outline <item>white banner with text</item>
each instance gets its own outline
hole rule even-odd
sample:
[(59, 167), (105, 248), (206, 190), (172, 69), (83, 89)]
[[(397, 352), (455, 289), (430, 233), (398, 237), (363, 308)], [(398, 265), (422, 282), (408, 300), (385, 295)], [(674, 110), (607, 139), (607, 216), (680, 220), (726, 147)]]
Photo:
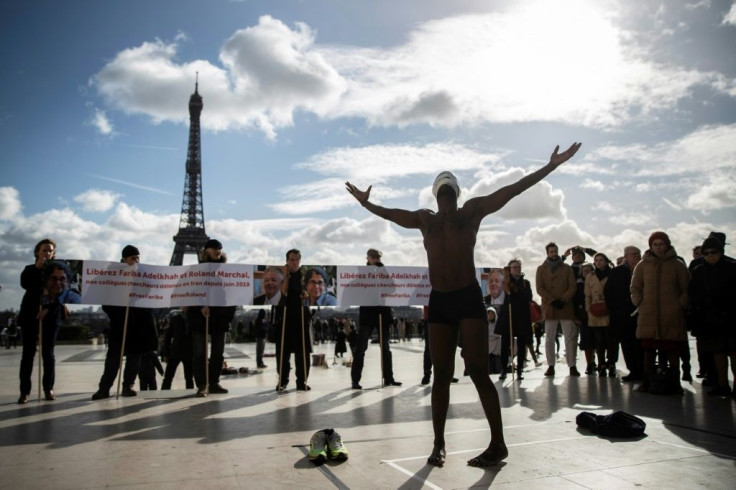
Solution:
[(118, 262), (88, 261), (84, 260), (82, 266), (82, 303), (153, 308), (162, 308), (186, 306), (218, 306), (251, 305), (253, 298), (253, 265), (235, 264), (206, 263), (184, 266), (161, 266), (142, 264), (131, 266)]

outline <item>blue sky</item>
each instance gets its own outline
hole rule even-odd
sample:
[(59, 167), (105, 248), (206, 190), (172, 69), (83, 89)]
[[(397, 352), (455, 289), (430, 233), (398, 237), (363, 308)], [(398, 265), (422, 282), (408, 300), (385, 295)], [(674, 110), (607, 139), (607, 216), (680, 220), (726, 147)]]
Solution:
[(346, 179), (363, 188), (373, 184), (373, 199), (389, 207), (434, 208), (430, 185), (438, 172), (451, 169), (459, 177), (465, 199), (493, 191), (543, 164), (556, 144), (584, 143), (576, 158), (483, 223), (476, 250), (477, 266), (504, 265), (512, 256), (521, 258), (530, 277), (543, 258), (544, 244), (553, 239), (563, 249), (576, 244), (593, 247), (615, 258), (628, 243), (646, 248), (646, 237), (657, 228), (667, 231), (683, 257), (714, 228), (736, 239), (736, 10), (730, 1), (371, 1), (64, 1), (12, 1), (6, 2), (0, 33), (3, 67), (0, 77), (0, 143), (3, 147), (0, 186), (0, 308), (18, 308), (22, 293), (18, 279), (22, 267), (32, 261), (32, 246), (47, 235), (57, 241), (60, 258), (116, 260), (125, 243), (139, 245), (144, 263), (169, 264), (181, 209), (188, 131), (188, 100), (199, 71), (199, 91), (205, 101), (202, 116), (203, 195), (207, 234), (222, 241), (232, 263), (282, 263), (285, 250), (300, 247), (306, 263), (363, 264), (367, 247), (382, 248), (387, 265), (427, 265), (418, 231), (397, 228), (369, 215), (343, 190)]

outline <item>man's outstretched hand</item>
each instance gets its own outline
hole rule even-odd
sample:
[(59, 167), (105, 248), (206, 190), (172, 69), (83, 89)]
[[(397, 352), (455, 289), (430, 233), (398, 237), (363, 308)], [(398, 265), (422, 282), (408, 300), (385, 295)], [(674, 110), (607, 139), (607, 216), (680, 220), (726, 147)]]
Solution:
[(369, 186), (367, 190), (363, 191), (360, 190), (349, 182), (346, 182), (346, 188), (349, 193), (354, 197), (362, 204), (368, 201), (370, 193), (372, 186)]
[(550, 163), (556, 167), (560, 165), (568, 160), (573, 157), (583, 143), (575, 143), (571, 145), (567, 150), (562, 153), (558, 153), (559, 145), (557, 145), (553, 153), (550, 158)]

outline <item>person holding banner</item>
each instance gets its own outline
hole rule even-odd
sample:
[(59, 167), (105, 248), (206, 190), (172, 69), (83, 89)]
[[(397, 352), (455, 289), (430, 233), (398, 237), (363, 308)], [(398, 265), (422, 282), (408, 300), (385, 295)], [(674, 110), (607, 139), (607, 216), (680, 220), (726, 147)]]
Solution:
[[(139, 372), (142, 355), (147, 350), (152, 338), (157, 338), (155, 320), (149, 308), (103, 305), (102, 309), (109, 316), (110, 326), (108, 341), (108, 346), (103, 373), (100, 379), (97, 392), (92, 395), (92, 401), (110, 398), (110, 390), (114, 383), (121, 366), (123, 353), (126, 359), (122, 376), (122, 389), (120, 394), (125, 397), (137, 396), (137, 392), (133, 388)], [(140, 262), (140, 253), (137, 247), (127, 244), (123, 249), (121, 255), (121, 262), (133, 267)], [(125, 345), (123, 350), (123, 340)]]
[(310, 367), (308, 356), (312, 351), (312, 343), (308, 332), (309, 310), (303, 306), (302, 291), (301, 255), (298, 249), (291, 249), (286, 254), (286, 266), (288, 273), (288, 277), (285, 308), (277, 305), (275, 318), (277, 335), (276, 339), (276, 358), (279, 381), (276, 388), (277, 393), (283, 391), (287, 386), (289, 379), (291, 354), (294, 354), (297, 390), (307, 391), (311, 389), (307, 383)]
[(347, 190), (368, 211), (403, 227), (421, 230), (428, 261), (429, 277), (431, 288), (428, 311), (430, 352), (435, 375), (432, 388), (432, 415), (434, 435), (434, 447), (427, 462), (431, 465), (443, 467), (446, 454), (444, 432), (449, 406), (450, 384), (454, 369), (454, 358), (459, 335), (462, 335), (465, 365), (477, 390), (491, 433), (491, 442), (485, 451), (468, 461), (470, 466), (484, 467), (497, 464), (508, 456), (508, 450), (505, 446), (499, 396), (488, 375), (487, 317), (482, 292), (477, 280), (474, 259), (474, 249), (481, 221), (487, 216), (499, 210), (509, 201), (544, 178), (578, 151), (581, 143), (574, 143), (568, 150), (558, 154), (559, 146), (553, 152), (547, 165), (517, 181), (490, 194), (469, 199), (462, 207), (458, 207), (460, 188), (456, 178), (451, 172), (442, 172), (436, 178), (432, 189), (437, 201), (438, 212), (425, 209), (414, 211), (384, 208), (369, 201), (371, 185), (364, 192), (346, 181)]
[(37, 318), (42, 295), (44, 291), (44, 284), (42, 278), (43, 267), (54, 258), (56, 246), (55, 242), (47, 238), (38, 242), (34, 248), (34, 263), (26, 266), (20, 275), (20, 283), (25, 292), (22, 300), (18, 317), (18, 324), (21, 328), (21, 333), (23, 340), (23, 347), (19, 373), (20, 381), (20, 394), (19, 403), (27, 403), (31, 388), (30, 378), (32, 371), (38, 337), (38, 326), (39, 322)]
[[(368, 347), (368, 343), (373, 331), (380, 328), (379, 334), (380, 340), (383, 386), (401, 386), (402, 383), (394, 380), (392, 366), (392, 356), (389, 345), (390, 327), (393, 320), (392, 308), (385, 306), (359, 306), (359, 326), (357, 334), (358, 339), (354, 354), (354, 358), (351, 370), (352, 389), (358, 390), (362, 389), (360, 382), (364, 365), (365, 353)], [(371, 266), (384, 267), (381, 261), (382, 253), (372, 248), (367, 251), (366, 265)]]
[[(229, 391), (220, 385), (219, 381), (224, 359), (225, 335), (230, 329), (230, 325), (235, 313), (236, 306), (205, 306), (201, 307), (188, 307), (187, 312), (187, 320), (192, 333), (193, 351), (193, 367), (195, 382), (197, 386), (196, 397), (205, 397), (209, 394), (225, 394)], [(222, 244), (218, 240), (209, 239), (199, 254), (199, 262), (226, 263), (228, 258), (222, 250)], [(206, 330), (209, 330), (211, 341), (208, 369), (206, 365), (207, 341)]]
[[(59, 329), (69, 315), (66, 304), (77, 304), (81, 303), (81, 297), (75, 292), (69, 289), (68, 285), (72, 275), (69, 266), (63, 261), (52, 261), (45, 266), (42, 272), (42, 281), (45, 290), (40, 302), (40, 309), (37, 315), (36, 330), (37, 335), (39, 323), (41, 328), (41, 350), (43, 369), (43, 376), (42, 383), (45, 400), (51, 401), (56, 399), (53, 390), (55, 379), (55, 363), (54, 348)], [(21, 366), (21, 395), (17, 403), (22, 404), (27, 403), (31, 388), (31, 378), (33, 363), (33, 355), (29, 359), (24, 355)], [(35, 348), (38, 338), (34, 338), (30, 343)], [(24, 352), (27, 346), (24, 341)], [(22, 364), (24, 359), (27, 364)]]

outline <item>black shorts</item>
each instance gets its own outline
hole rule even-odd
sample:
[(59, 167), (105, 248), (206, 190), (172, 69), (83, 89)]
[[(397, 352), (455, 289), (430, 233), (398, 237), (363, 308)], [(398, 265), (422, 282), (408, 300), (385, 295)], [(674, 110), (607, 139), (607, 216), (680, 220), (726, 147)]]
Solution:
[(450, 292), (441, 292), (432, 290), (430, 294), (428, 309), (428, 323), (433, 324), (448, 324), (457, 325), (461, 320), (468, 319), (479, 319), (487, 321), (486, 307), (484, 303), (482, 291), (478, 282), (464, 288)]

